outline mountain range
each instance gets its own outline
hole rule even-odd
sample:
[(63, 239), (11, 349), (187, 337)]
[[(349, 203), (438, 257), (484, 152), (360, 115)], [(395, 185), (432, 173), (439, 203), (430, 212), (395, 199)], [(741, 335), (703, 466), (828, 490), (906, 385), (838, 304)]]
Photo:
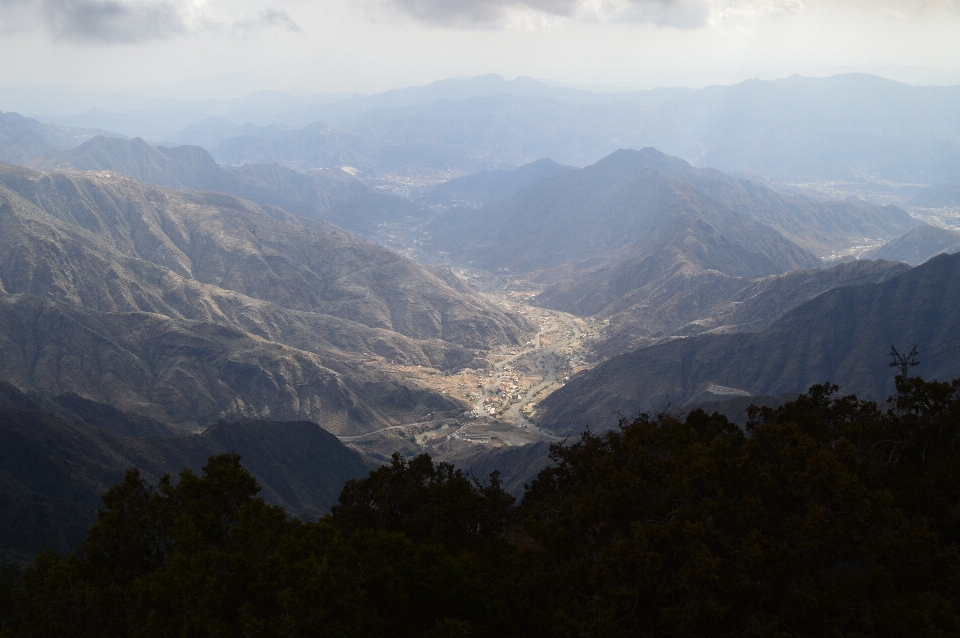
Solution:
[(458, 408), (456, 401), (383, 369), (388, 364), (423, 365), (447, 369), (471, 363), (475, 349), (522, 342), (531, 327), (480, 297), (449, 272), (423, 267), (391, 251), (361, 241), (321, 221), (313, 221), (227, 195), (160, 188), (111, 173), (42, 172), (0, 165), (0, 378), (51, 395), (71, 393), (193, 429), (223, 418), (309, 419), (337, 433), (357, 433), (413, 419), (426, 412)]
[[(817, 79), (796, 77), (719, 87), (604, 93), (489, 75), (331, 101), (262, 94), (254, 107), (149, 107), (122, 115), (98, 110), (48, 123), (0, 112), (0, 183), (0, 563), (28, 561), (45, 547), (70, 552), (95, 520), (100, 495), (135, 465), (149, 482), (186, 467), (196, 471), (215, 453), (238, 452), (269, 502), (307, 520), (330, 510), (345, 482), (389, 460), (390, 451), (435, 450), (478, 479), (500, 470), (504, 488), (515, 496), (550, 462), (550, 440), (606, 429), (639, 412), (718, 410), (742, 425), (747, 404), (775, 405), (825, 380), (878, 402), (895, 391), (888, 348), (918, 348), (920, 365), (910, 371), (940, 381), (960, 376), (960, 233), (910, 216), (936, 213), (946, 225), (960, 197), (960, 87), (915, 87), (857, 74)], [(875, 190), (872, 201), (827, 199), (827, 179)], [(479, 293), (451, 271), (427, 263), (453, 263), (466, 279), (505, 286), (493, 298)], [(113, 121), (134, 139), (102, 130)], [(385, 237), (404, 254), (373, 243)]]
[(18, 113), (0, 112), (0, 162), (25, 163), (61, 150), (74, 147), (98, 135), (124, 137), (104, 130), (75, 128), (51, 124), (42, 123), (32, 118), (24, 117)]
[(669, 233), (668, 227), (683, 215), (705, 222), (720, 233), (726, 232), (726, 240), (738, 245), (744, 259), (753, 259), (755, 271), (782, 272), (791, 268), (820, 265), (822, 258), (867, 236), (890, 240), (920, 224), (900, 209), (853, 202), (824, 201), (781, 195), (763, 186), (710, 169), (696, 169), (684, 161), (648, 148), (639, 151), (621, 150), (584, 169), (567, 172), (539, 182), (502, 201), (494, 202), (478, 211), (463, 209), (444, 213), (427, 227), (432, 236), (429, 245), (487, 267), (507, 267), (523, 273), (608, 256), (623, 262), (621, 255), (640, 254), (660, 243), (651, 237), (657, 232)]
[[(793, 76), (772, 81), (750, 80), (735, 85), (612, 92), (593, 91), (552, 85), (525, 77), (508, 81), (496, 75), (453, 79), (371, 95), (329, 100), (287, 96), (251, 97), (259, 106), (251, 110), (235, 104), (202, 109), (143, 105), (120, 113), (93, 109), (81, 115), (46, 118), (52, 126), (103, 129), (114, 126), (130, 137), (142, 137), (170, 145), (202, 145), (225, 164), (277, 163), (300, 170), (352, 166), (372, 175), (431, 176), (513, 168), (546, 156), (571, 166), (588, 166), (619, 148), (655, 147), (704, 167), (713, 167), (731, 173), (755, 174), (790, 183), (831, 180), (881, 180), (922, 184), (955, 184), (960, 158), (960, 87), (914, 86), (856, 72), (824, 78)], [(0, 139), (0, 159), (21, 162), (50, 151), (25, 144), (5, 155)]]
[(960, 322), (960, 254), (942, 255), (883, 282), (833, 288), (790, 310), (762, 331), (733, 334), (711, 334), (674, 340), (614, 357), (593, 369), (577, 375), (541, 403), (538, 422), (560, 434), (573, 435), (587, 426), (603, 430), (617, 424), (617, 412), (628, 417), (642, 411), (656, 411), (729, 396), (773, 396), (804, 392), (813, 384), (827, 382), (839, 383), (844, 394), (855, 393), (863, 399), (884, 400), (894, 392), (890, 353), (891, 345), (906, 353), (917, 344), (920, 365), (910, 371), (929, 380), (949, 380), (960, 376), (957, 333)]
[(862, 257), (868, 259), (883, 259), (899, 261), (914, 265), (918, 265), (939, 254), (960, 252), (960, 232), (935, 226), (924, 225), (916, 228), (896, 239), (863, 254)]
[[(896, 239), (920, 224), (899, 208), (783, 195), (753, 182), (711, 169), (700, 169), (650, 148), (639, 151), (620, 150), (588, 168), (570, 170), (537, 182), (512, 195), (478, 208), (455, 207), (426, 225), (425, 248), (448, 253), (452, 259), (494, 270), (504, 269), (545, 286), (535, 303), (582, 316), (610, 320), (603, 341), (592, 346), (598, 355), (607, 356), (672, 335), (686, 335), (718, 329), (757, 329), (779, 316), (772, 313), (782, 302), (781, 312), (833, 286), (880, 281), (902, 267), (892, 264), (852, 266), (819, 272), (825, 266), (838, 263), (830, 258), (866, 237)], [(804, 271), (803, 276), (784, 276), (790, 271)]]
[[(672, 155), (729, 172), (752, 173), (791, 183), (833, 179), (874, 179), (931, 184), (955, 181), (960, 154), (960, 90), (956, 87), (918, 87), (863, 74), (848, 74), (825, 78), (791, 77), (772, 81), (750, 80), (735, 85), (688, 89), (602, 93), (554, 87), (521, 78), (512, 82), (489, 78), (451, 81), (326, 104), (277, 122), (299, 127), (281, 134), (235, 136), (208, 147), (218, 160), (230, 163), (283, 163), (300, 168), (351, 165), (369, 172), (419, 174), (449, 170), (469, 172), (518, 166), (544, 156), (574, 166), (587, 166), (621, 147), (656, 147)], [(210, 143), (208, 134), (197, 130), (195, 137), (178, 136), (179, 143)]]
[(561, 165), (547, 158), (543, 158), (513, 169), (484, 171), (451, 179), (438, 185), (419, 199), (425, 203), (446, 208), (460, 207), (475, 208), (493, 201), (506, 198), (544, 179), (572, 170), (572, 167)]
[(42, 157), (29, 163), (32, 167), (91, 171), (112, 171), (152, 184), (180, 189), (221, 192), (238, 196), (263, 205), (276, 206), (302, 217), (327, 220), (342, 228), (365, 235), (375, 234), (380, 223), (425, 217), (430, 213), (421, 206), (372, 187), (340, 169), (315, 169), (303, 174), (277, 164), (269, 165), (249, 164), (229, 169), (222, 168), (205, 150), (197, 146), (155, 147), (140, 139), (126, 140), (98, 136), (77, 147)]
[[(861, 260), (839, 264), (829, 268), (806, 270), (802, 269), (755, 279), (728, 276), (716, 271), (693, 272), (687, 267), (673, 273), (663, 273), (674, 265), (669, 262), (658, 269), (655, 256), (634, 264), (625, 264), (611, 273), (603, 271), (575, 282), (568, 287), (556, 286), (537, 297), (537, 302), (547, 307), (565, 306), (582, 315), (605, 319), (607, 323), (596, 340), (588, 345), (596, 358), (604, 358), (667, 339), (710, 333), (752, 332), (763, 329), (791, 309), (824, 292), (838, 287), (882, 282), (909, 269), (901, 262)], [(617, 284), (630, 292), (617, 296)], [(596, 310), (608, 298), (611, 303)]]

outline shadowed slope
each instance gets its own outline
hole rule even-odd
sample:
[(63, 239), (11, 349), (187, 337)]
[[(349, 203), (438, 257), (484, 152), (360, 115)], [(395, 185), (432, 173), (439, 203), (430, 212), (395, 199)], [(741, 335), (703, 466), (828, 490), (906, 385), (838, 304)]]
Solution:
[(890, 344), (903, 348), (919, 345), (921, 365), (914, 371), (928, 379), (947, 379), (960, 376), (960, 358), (956, 357), (957, 331), (960, 326), (960, 254), (938, 257), (883, 283), (835, 288), (797, 307), (760, 332), (725, 335), (703, 335), (636, 350), (614, 358), (589, 371), (580, 374), (543, 401), (537, 422), (560, 433), (574, 434), (587, 425), (603, 429), (616, 424), (616, 411), (626, 415), (704, 400), (711, 385), (731, 388), (752, 395), (779, 395), (803, 392), (812, 384), (828, 380), (866, 399), (885, 399), (893, 390), (893, 372), (888, 366)]

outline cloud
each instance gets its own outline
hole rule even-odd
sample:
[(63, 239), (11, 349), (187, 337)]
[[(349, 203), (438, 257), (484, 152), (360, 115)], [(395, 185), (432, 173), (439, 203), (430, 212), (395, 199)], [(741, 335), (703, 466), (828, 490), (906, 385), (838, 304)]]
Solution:
[(280, 28), (299, 33), (303, 29), (285, 12), (274, 9), (266, 9), (255, 15), (232, 20), (210, 13), (199, 0), (0, 0), (0, 34), (20, 31), (43, 30), (58, 40), (82, 43), (135, 43), (165, 39), (179, 35), (209, 32), (230, 32), (247, 33), (269, 28)]
[(404, 14), (424, 22), (445, 26), (463, 27), (478, 26), (502, 26), (519, 22), (514, 18), (521, 16), (539, 15), (545, 17), (577, 18), (605, 22), (639, 22), (679, 28), (696, 28), (706, 24), (711, 14), (711, 7), (708, 0), (380, 0), (381, 2)]
[(580, 0), (389, 0), (390, 4), (403, 13), (425, 22), (449, 26), (482, 25), (495, 25), (503, 22), (510, 13), (520, 11), (532, 11), (549, 15), (566, 16), (579, 8)]
[(630, 0), (628, 9), (623, 12), (623, 19), (632, 19), (632, 21), (653, 23), (658, 26), (666, 26), (684, 29), (701, 27), (706, 25), (711, 15), (711, 5), (705, 0)]
[(271, 27), (276, 27), (296, 33), (302, 33), (303, 30), (297, 22), (286, 12), (274, 9), (267, 9), (254, 16), (247, 16), (233, 22), (233, 26), (240, 31), (247, 32), (255, 31)]
[(56, 37), (69, 40), (108, 42), (135, 42), (166, 38), (186, 31), (187, 27), (181, 6), (170, 1), (124, 2), (117, 0), (46, 0), (41, 3), (41, 11), (51, 33)]

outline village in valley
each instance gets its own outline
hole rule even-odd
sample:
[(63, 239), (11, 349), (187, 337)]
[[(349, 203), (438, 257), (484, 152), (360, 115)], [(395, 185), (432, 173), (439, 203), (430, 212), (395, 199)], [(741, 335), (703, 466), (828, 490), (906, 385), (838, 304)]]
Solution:
[(344, 443), (375, 459), (387, 459), (395, 450), (408, 457), (427, 451), (436, 460), (462, 461), (495, 448), (526, 445), (539, 441), (555, 442), (559, 439), (536, 426), (534, 422), (538, 403), (565, 384), (572, 375), (594, 366), (588, 343), (598, 337), (602, 324), (594, 324), (568, 313), (536, 307), (531, 303), (539, 290), (529, 282), (516, 280), (504, 275), (456, 265), (448, 266), (453, 273), (506, 310), (525, 316), (538, 329), (530, 340), (520, 345), (502, 346), (487, 352), (479, 352), (472, 366), (449, 372), (424, 367), (384, 364), (392, 372), (439, 391), (469, 406), (466, 410), (429, 414), (423, 422), (396, 425), (360, 436), (340, 437)]

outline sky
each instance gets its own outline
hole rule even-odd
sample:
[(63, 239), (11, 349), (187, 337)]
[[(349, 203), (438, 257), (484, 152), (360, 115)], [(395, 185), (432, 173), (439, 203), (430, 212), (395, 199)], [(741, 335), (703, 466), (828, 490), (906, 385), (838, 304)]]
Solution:
[(960, 1), (762, 0), (0, 0), (0, 107), (21, 95), (45, 96), (51, 110), (75, 97), (116, 93), (197, 98), (234, 97), (265, 90), (284, 91), (299, 95), (371, 93), (453, 77), (497, 73), (507, 78), (526, 76), (577, 86), (609, 88), (643, 88), (729, 84), (755, 77), (770, 79), (796, 74), (820, 76), (858, 70), (919, 84), (960, 84)]

